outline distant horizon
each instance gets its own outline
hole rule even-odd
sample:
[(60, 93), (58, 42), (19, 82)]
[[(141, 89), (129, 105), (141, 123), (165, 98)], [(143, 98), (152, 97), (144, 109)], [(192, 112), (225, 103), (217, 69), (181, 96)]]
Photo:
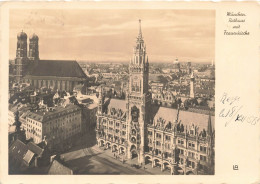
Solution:
[[(93, 63), (100, 64), (107, 63), (105, 64), (114, 63), (118, 63), (127, 64), (130, 62), (128, 61), (97, 61), (85, 60), (69, 59), (45, 59), (47, 58), (41, 59), (40, 57), (40, 60), (58, 60), (66, 62), (67, 61), (73, 61), (85, 63)], [(187, 63), (189, 62), (199, 64), (212, 64), (212, 61), (201, 62), (199, 61), (193, 62), (195, 61), (179, 61), (179, 63)], [(158, 63), (173, 64), (174, 61), (152, 61), (150, 62), (148, 63)], [(14, 61), (14, 57), (13, 59), (9, 59), (10, 61)], [(215, 64), (215, 60), (213, 63)]]
[[(88, 63), (92, 63), (96, 62), (97, 64), (102, 63), (122, 63), (126, 64), (130, 62), (128, 61), (98, 61), (100, 62), (95, 61), (81, 60), (76, 60), (77, 62)], [(188, 62), (200, 64), (212, 64), (212, 61), (205, 62), (195, 61), (197, 62), (191, 61), (179, 61), (179, 63), (188, 63)], [(152, 61), (148, 63), (162, 63), (169, 64), (173, 64), (174, 61)], [(215, 62), (214, 63), (215, 65)]]
[[(27, 34), (28, 38), (34, 33), (39, 36), (39, 57), (52, 60), (72, 60), (90, 62), (121, 62), (128, 63), (133, 55), (133, 49), (139, 29), (138, 20), (142, 19), (142, 31), (150, 63), (155, 63), (160, 62), (169, 63), (174, 62), (177, 57), (180, 62), (209, 63), (215, 59), (215, 10), (209, 10), (131, 10), (56, 10), (27, 10), (20, 9), (10, 11), (9, 53), (10, 59), (15, 58), (17, 35), (21, 30)], [(27, 45), (29, 45), (29, 39), (27, 39)]]

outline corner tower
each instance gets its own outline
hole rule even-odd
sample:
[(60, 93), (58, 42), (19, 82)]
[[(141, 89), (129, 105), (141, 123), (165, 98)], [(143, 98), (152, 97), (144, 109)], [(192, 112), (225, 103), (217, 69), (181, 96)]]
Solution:
[(141, 20), (139, 20), (139, 32), (138, 36), (136, 40), (136, 44), (133, 50), (134, 53), (129, 65), (129, 91), (127, 95), (127, 101), (128, 117), (127, 121), (128, 125), (128, 154), (128, 158), (133, 159), (137, 157), (139, 163), (144, 162), (144, 154), (146, 150), (147, 145), (145, 145), (146, 139), (146, 128), (148, 121), (148, 116), (149, 118), (148, 112), (150, 107), (151, 101), (151, 95), (148, 91), (148, 87), (149, 67), (148, 58), (146, 52), (146, 47), (142, 36), (141, 25)]
[(16, 82), (20, 82), (22, 78), (25, 74), (25, 72), (28, 60), (27, 57), (27, 34), (22, 31), (23, 32), (18, 33), (17, 38), (17, 46), (15, 62), (15, 78)]

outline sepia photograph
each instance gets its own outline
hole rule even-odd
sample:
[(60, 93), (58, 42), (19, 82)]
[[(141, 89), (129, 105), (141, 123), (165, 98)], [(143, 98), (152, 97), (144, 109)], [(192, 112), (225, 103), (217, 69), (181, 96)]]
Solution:
[(9, 14), (9, 78), (8, 101), (8, 147), (8, 175), (215, 175), (215, 62), (215, 9), (209, 9), (84, 9), (10, 9)]

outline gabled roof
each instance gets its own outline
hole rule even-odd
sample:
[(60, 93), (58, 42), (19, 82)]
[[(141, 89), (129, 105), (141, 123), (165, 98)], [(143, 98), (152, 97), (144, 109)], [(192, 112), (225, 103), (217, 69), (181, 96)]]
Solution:
[(115, 99), (110, 99), (110, 103), (108, 104), (108, 108), (111, 108), (120, 109), (124, 112), (126, 112), (126, 101), (125, 100)]
[[(177, 119), (177, 115), (178, 117), (178, 122), (179, 122), (185, 126), (189, 126), (193, 124), (195, 125), (193, 126), (198, 126), (200, 131), (204, 130), (203, 129), (207, 130), (208, 127), (209, 115), (205, 114), (197, 113), (188, 111), (184, 111), (180, 110), (179, 113), (179, 117), (178, 114), (178, 109), (169, 108), (163, 107), (159, 107), (159, 108), (155, 114), (154, 119), (155, 123), (155, 127), (157, 124), (157, 120), (163, 120), (165, 127), (169, 122), (174, 123)], [(213, 130), (214, 128), (214, 123), (215, 121), (214, 116), (211, 116), (211, 123)]]
[(160, 118), (162, 118), (167, 121), (167, 124), (170, 120), (170, 122), (174, 123), (174, 122), (177, 118), (177, 111), (178, 110), (169, 108), (161, 107), (160, 107), (154, 118), (156, 120)]
[(76, 61), (67, 60), (40, 60), (40, 61), (33, 63), (29, 68), (27, 75), (36, 76), (47, 76), (66, 77), (71, 77), (86, 78), (86, 75), (82, 69)]
[(23, 159), (27, 164), (31, 164), (30, 163), (34, 156), (35, 155), (32, 151), (28, 150), (25, 155)]
[(54, 160), (51, 164), (51, 165), (48, 172), (49, 175), (72, 175), (73, 173), (73, 171), (69, 168), (63, 165), (63, 164), (56, 160)]
[[(199, 130), (203, 130), (203, 129), (207, 130), (208, 126), (209, 115), (205, 114), (196, 113), (188, 111), (180, 111), (179, 118), (180, 121), (185, 125), (189, 125), (193, 124), (199, 127)], [(211, 120), (213, 129), (214, 129), (215, 116), (211, 116)]]
[(23, 159), (26, 154), (28, 150), (27, 145), (23, 143), (23, 142), (18, 139), (11, 145), (11, 147), (9, 149), (9, 154), (13, 159), (14, 157), (17, 163), (18, 161), (20, 165), (21, 164), (23, 160)]
[(34, 143), (33, 142), (29, 142), (27, 145), (29, 150), (30, 150), (34, 153), (38, 155), (41, 155), (42, 154), (44, 150), (42, 149)]

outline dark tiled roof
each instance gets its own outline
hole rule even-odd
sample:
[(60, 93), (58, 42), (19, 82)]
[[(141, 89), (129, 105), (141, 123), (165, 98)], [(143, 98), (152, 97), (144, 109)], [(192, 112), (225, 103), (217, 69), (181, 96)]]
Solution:
[(11, 147), (9, 149), (9, 154), (10, 152), (11, 156), (15, 157), (20, 160), (22, 160), (28, 150), (27, 146), (23, 142), (18, 139), (11, 145)]
[(56, 160), (54, 160), (51, 164), (51, 165), (48, 172), (49, 175), (72, 175), (73, 173), (73, 171)]
[(53, 108), (55, 110), (51, 111), (44, 111), (32, 112), (28, 113), (27, 117), (43, 123), (47, 121), (61, 116), (67, 114), (74, 112), (78, 112), (80, 110), (79, 106), (71, 104), (69, 104), (65, 106), (67, 107), (60, 106)]
[[(209, 115), (205, 114), (196, 113), (194, 112), (184, 111), (180, 110), (179, 113), (178, 121), (182, 123), (185, 127), (186, 125), (188, 126), (193, 124), (197, 126), (202, 130), (204, 129), (207, 130)], [(169, 108), (163, 107), (159, 107), (159, 108), (156, 113), (154, 119), (156, 124), (157, 124), (157, 120), (162, 118), (164, 120), (168, 123), (169, 121), (172, 122), (176, 121), (178, 113), (178, 110), (176, 109)], [(212, 127), (214, 128), (215, 117), (213, 116), (211, 116)]]
[(125, 100), (115, 99), (110, 99), (110, 102), (108, 108), (111, 108), (120, 109), (124, 112), (126, 112), (126, 101)]
[(66, 77), (71, 77), (86, 78), (86, 76), (85, 74), (79, 65), (76, 61), (72, 61), (54, 60), (41, 60), (37, 62), (36, 62), (31, 65), (27, 74), (27, 75), (38, 76), (47, 76)]

